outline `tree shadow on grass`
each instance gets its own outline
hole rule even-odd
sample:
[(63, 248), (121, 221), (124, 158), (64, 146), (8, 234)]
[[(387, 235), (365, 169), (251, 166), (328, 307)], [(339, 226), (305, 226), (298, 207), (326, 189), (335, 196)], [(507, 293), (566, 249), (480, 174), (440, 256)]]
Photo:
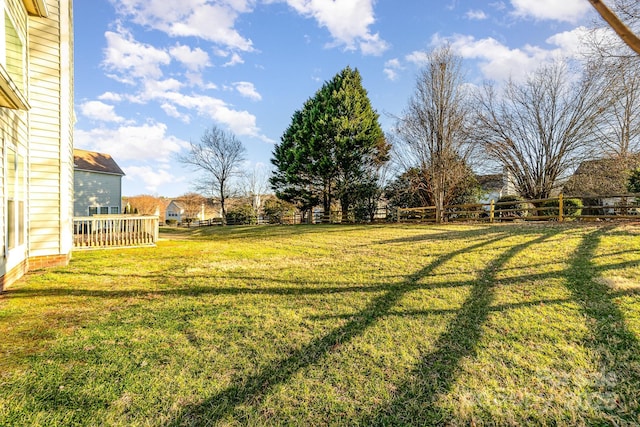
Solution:
[(614, 300), (618, 296), (625, 293), (612, 290), (602, 281), (598, 280), (598, 272), (618, 268), (619, 265), (602, 267), (596, 266), (593, 261), (603, 235), (617, 232), (611, 227), (597, 229), (585, 235), (580, 245), (571, 260), (571, 265), (567, 275), (567, 287), (587, 318), (591, 334), (585, 344), (592, 349), (597, 356), (600, 372), (603, 379), (592, 384), (591, 402), (599, 411), (590, 422), (594, 424), (609, 425), (640, 425), (640, 344), (637, 337), (627, 327), (624, 314)]
[(496, 274), (508, 261), (527, 248), (545, 241), (560, 233), (561, 229), (539, 230), (543, 235), (507, 249), (488, 264), (472, 287), (469, 295), (445, 331), (433, 345), (434, 351), (424, 355), (410, 376), (411, 380), (399, 386), (394, 400), (363, 419), (359, 424), (366, 425), (446, 425), (452, 422), (452, 415), (445, 412), (435, 405), (439, 395), (449, 391), (458, 374), (461, 361), (465, 358), (474, 355), (482, 334), (482, 329), (492, 309), (491, 304), (494, 298), (494, 285)]
[(352, 316), (346, 324), (321, 337), (317, 338), (295, 350), (286, 358), (275, 361), (255, 374), (244, 378), (237, 378), (230, 387), (207, 399), (202, 403), (184, 408), (178, 416), (166, 425), (172, 426), (185, 425), (212, 425), (229, 416), (233, 416), (237, 407), (244, 404), (258, 405), (274, 387), (287, 381), (299, 371), (316, 363), (329, 354), (340, 344), (344, 344), (361, 335), (381, 318), (387, 315), (405, 294), (420, 287), (419, 281), (431, 273), (439, 266), (461, 254), (486, 247), (504, 238), (507, 234), (499, 233), (494, 237), (449, 253), (438, 258), (428, 265), (407, 277), (403, 283), (388, 286), (386, 292), (374, 298), (363, 310)]

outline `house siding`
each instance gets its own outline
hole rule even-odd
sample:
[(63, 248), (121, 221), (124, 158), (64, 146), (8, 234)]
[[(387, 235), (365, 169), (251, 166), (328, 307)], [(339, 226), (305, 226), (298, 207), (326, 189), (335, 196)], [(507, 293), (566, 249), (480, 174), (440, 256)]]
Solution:
[[(24, 95), (28, 103), (28, 111), (0, 108), (0, 148), (4, 161), (0, 162), (0, 226), (0, 243), (4, 257), (0, 264), (0, 290), (19, 278), (29, 269), (69, 263), (72, 248), (73, 202), (73, 114), (72, 0), (46, 0), (49, 14), (47, 18), (28, 16), (22, 0), (3, 0), (12, 24), (27, 54), (23, 61), (24, 75)], [(25, 225), (27, 232), (25, 243), (12, 253), (7, 250), (7, 186), (5, 166), (8, 146), (24, 154), (26, 163)]]
[(49, 14), (47, 18), (34, 17), (29, 19), (29, 56), (30, 68), (29, 101), (32, 108), (30, 114), (31, 157), (30, 166), (30, 258), (49, 257), (65, 259), (72, 247), (72, 200), (70, 195), (72, 191), (72, 144), (71, 116), (72, 102), (71, 90), (72, 42), (71, 20), (69, 18), (71, 11), (71, 0), (47, 0)]
[(122, 198), (121, 189), (121, 176), (101, 173), (76, 170), (74, 176), (74, 216), (85, 216), (89, 215), (89, 207), (118, 207), (121, 214), (122, 210), (121, 202)]

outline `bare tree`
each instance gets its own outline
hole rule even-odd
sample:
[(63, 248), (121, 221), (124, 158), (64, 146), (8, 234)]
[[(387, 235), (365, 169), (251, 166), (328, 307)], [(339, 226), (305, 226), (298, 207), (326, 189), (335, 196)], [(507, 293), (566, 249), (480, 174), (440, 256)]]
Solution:
[(640, 39), (629, 26), (636, 24), (640, 21), (640, 12), (637, 4), (637, 0), (618, 0), (614, 1), (614, 7), (617, 13), (606, 5), (602, 0), (588, 0), (603, 19), (615, 32), (625, 44), (638, 54), (640, 55)]
[(197, 193), (190, 192), (182, 195), (177, 198), (176, 199), (184, 210), (183, 217), (188, 222), (198, 219), (204, 219), (201, 215), (208, 200), (203, 196)]
[(138, 195), (136, 196), (131, 196), (126, 199), (127, 204), (131, 212), (135, 212), (142, 215), (158, 215), (162, 216), (164, 212), (165, 203), (163, 203), (162, 199), (158, 197), (151, 195)]
[(601, 68), (606, 74), (609, 85), (609, 89), (614, 96), (611, 106), (603, 115), (603, 119), (598, 128), (598, 134), (602, 143), (602, 147), (607, 157), (626, 159), (630, 156), (640, 152), (640, 73), (639, 62), (637, 58), (620, 57), (605, 59)]
[(402, 117), (398, 119), (397, 130), (399, 137), (403, 143), (406, 169), (415, 168), (419, 171), (426, 190), (436, 207), (436, 219), (439, 223), (443, 218), (443, 208), (455, 195), (459, 186), (467, 182), (469, 168), (467, 162), (474, 147), (469, 143), (469, 105), (464, 86), (461, 58), (453, 54), (450, 46), (444, 46), (429, 53), (427, 64), (418, 75), (415, 91)]
[(501, 164), (511, 176), (514, 184), (521, 196), (532, 199), (548, 198), (560, 179), (581, 161), (590, 156), (589, 149), (596, 144), (598, 137), (594, 131), (609, 103), (603, 85), (603, 79), (598, 77), (595, 67), (586, 67), (579, 78), (569, 72), (568, 66), (561, 62), (539, 67), (526, 81), (520, 83), (509, 80), (500, 95), (491, 84), (486, 84), (479, 97), (477, 137), (481, 145), (490, 157)]
[(197, 186), (199, 190), (203, 191), (220, 200), (223, 225), (225, 223), (226, 214), (225, 201), (230, 196), (231, 180), (240, 175), (239, 167), (245, 159), (244, 155), (246, 151), (241, 141), (236, 138), (232, 133), (225, 132), (213, 125), (210, 129), (206, 129), (198, 144), (191, 142), (189, 153), (178, 158), (181, 163), (189, 165), (205, 174), (202, 183)]
[(253, 169), (246, 171), (243, 175), (243, 190), (245, 197), (249, 198), (251, 204), (256, 214), (258, 214), (262, 205), (263, 198), (268, 192), (270, 188), (269, 178), (271, 175), (271, 171), (261, 164), (256, 164)]

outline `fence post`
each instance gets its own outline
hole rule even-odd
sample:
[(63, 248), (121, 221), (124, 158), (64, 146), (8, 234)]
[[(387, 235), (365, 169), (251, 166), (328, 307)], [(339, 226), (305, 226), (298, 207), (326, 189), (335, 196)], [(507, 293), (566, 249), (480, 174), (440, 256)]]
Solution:
[(495, 210), (494, 200), (492, 199), (490, 202), (490, 215), (489, 220), (490, 218), (490, 223), (492, 223), (494, 222), (494, 218)]
[(561, 222), (563, 221), (563, 194), (561, 193), (560, 192), (558, 201), (559, 213), (558, 221)]

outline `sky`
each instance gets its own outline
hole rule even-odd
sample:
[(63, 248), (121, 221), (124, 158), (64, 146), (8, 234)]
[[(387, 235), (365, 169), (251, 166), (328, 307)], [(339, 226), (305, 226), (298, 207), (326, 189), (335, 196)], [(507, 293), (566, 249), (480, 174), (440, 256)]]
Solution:
[(374, 109), (378, 112), (383, 130), (390, 131), (414, 91), (417, 73), (424, 65), (427, 51), (448, 42), (463, 59), (469, 84), (523, 77), (542, 63), (578, 52), (580, 39), (596, 19), (588, 0), (511, 0), (495, 1), (461, 0), (79, 0), (74, 2), (75, 50), (75, 147), (110, 154), (126, 174), (122, 181), (123, 196), (146, 194), (174, 197), (193, 191), (202, 175), (178, 162), (177, 157), (188, 152), (190, 142), (198, 142), (206, 129), (214, 126), (234, 134), (247, 148), (243, 171), (268, 170), (273, 150), (294, 114), (322, 85), (346, 66), (358, 69)]

